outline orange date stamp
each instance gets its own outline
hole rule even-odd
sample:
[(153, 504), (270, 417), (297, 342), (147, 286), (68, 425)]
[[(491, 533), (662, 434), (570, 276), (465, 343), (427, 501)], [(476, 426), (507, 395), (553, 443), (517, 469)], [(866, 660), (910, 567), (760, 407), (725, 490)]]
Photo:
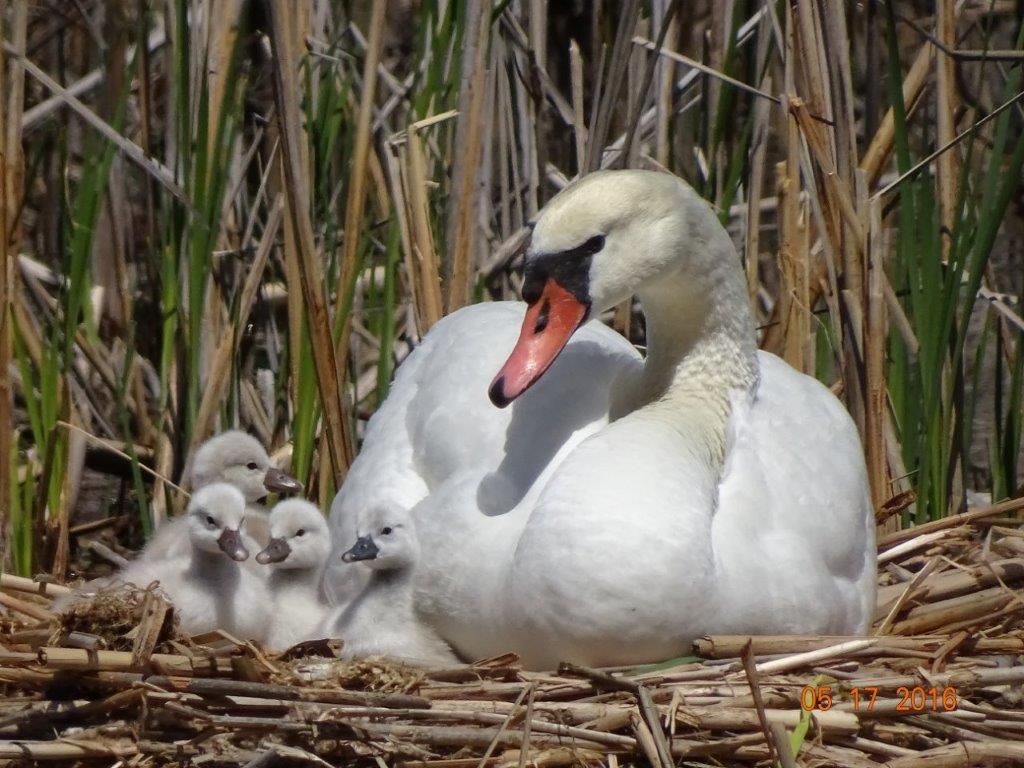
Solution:
[[(958, 709), (959, 697), (955, 687), (934, 687), (926, 688), (922, 686), (908, 687), (896, 688), (896, 699), (895, 712), (950, 712)], [(800, 698), (801, 708), (805, 711), (827, 711), (835, 705), (835, 695), (832, 686), (806, 686), (801, 689)], [(873, 712), (878, 700), (879, 688), (872, 686), (850, 688), (849, 695), (855, 711)]]

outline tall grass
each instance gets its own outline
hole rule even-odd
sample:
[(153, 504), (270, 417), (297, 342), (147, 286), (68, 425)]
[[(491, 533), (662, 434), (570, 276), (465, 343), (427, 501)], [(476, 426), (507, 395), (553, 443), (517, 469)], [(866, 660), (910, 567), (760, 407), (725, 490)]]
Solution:
[[(185, 475), (193, 448), (214, 431), (242, 426), (291, 459), (292, 470), (326, 506), (356, 451), (366, 421), (387, 394), (395, 368), (442, 313), (469, 301), (516, 297), (527, 221), (580, 167), (664, 167), (683, 176), (715, 205), (740, 247), (765, 346), (841, 392), (863, 435), (874, 500), (881, 510), (917, 492), (902, 522), (939, 517), (963, 507), (968, 489), (1001, 498), (1020, 492), (1024, 356), (1019, 254), (996, 262), (1019, 215), (1013, 204), (1024, 160), (1020, 59), (1005, 52), (1024, 48), (1019, 21), (1008, 11), (942, 3), (938, 16), (906, 20), (907, 6), (883, 3), (873, 15), (852, 6), (840, 17), (820, 3), (678, 3), (665, 0), (574, 7), (530, 2), (281, 3), (146, 0), (125, 10), (97, 0), (60, 19), (58, 39), (42, 44), (52, 19), (20, 0), (1, 11), (5, 46), (4, 258), (13, 278), (1, 294), (0, 392), (14, 391), (13, 416), (0, 407), (0, 432), (15, 437), (2, 451), (4, 529), (12, 538), (4, 567), (65, 573), (75, 546), (83, 472), (105, 467), (108, 498), (126, 490), (142, 537), (183, 503), (179, 493), (140, 470), (140, 460), (170, 481)], [(620, 307), (614, 323), (644, 343), (636, 305)], [(129, 461), (95, 441), (86, 449), (64, 421), (119, 446)], [(121, 85), (112, 97), (95, 88), (97, 70)], [(8, 82), (26, 82), (25, 122)], [(952, 60), (914, 26), (948, 47), (975, 52)]]

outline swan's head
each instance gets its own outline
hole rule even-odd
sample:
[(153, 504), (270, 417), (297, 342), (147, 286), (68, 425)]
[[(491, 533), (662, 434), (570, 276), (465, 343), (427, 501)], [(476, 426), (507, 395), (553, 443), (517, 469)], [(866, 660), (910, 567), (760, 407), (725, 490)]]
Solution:
[(529, 306), (517, 345), (490, 387), (491, 401), (503, 408), (537, 381), (564, 347), (573, 333), (589, 318), (611, 308), (673, 272), (692, 273), (698, 283), (706, 261), (714, 257), (701, 247), (719, 226), (709, 206), (689, 186), (675, 176), (650, 170), (597, 171), (571, 184), (553, 198), (538, 215), (524, 263), (523, 299)]
[(214, 482), (230, 483), (241, 491), (248, 502), (254, 502), (266, 496), (269, 492), (282, 493), (294, 493), (302, 490), (302, 485), (295, 479), (273, 466), (267, 452), (257, 439), (246, 433), (238, 430), (232, 430), (218, 435), (208, 440), (199, 447), (193, 459), (191, 478), (193, 488), (197, 489)]
[(221, 552), (234, 560), (240, 562), (248, 559), (249, 553), (244, 545), (241, 530), (246, 512), (246, 500), (237, 487), (227, 483), (214, 483), (203, 487), (192, 495), (187, 511), (187, 523), (190, 540), (194, 548), (211, 553)]
[(418, 558), (419, 547), (411, 517), (406, 509), (390, 505), (370, 508), (360, 515), (357, 529), (358, 537), (355, 543), (341, 556), (346, 563), (361, 562), (376, 570), (394, 570), (414, 565)]
[(323, 514), (315, 505), (305, 500), (294, 499), (280, 502), (272, 509), (269, 519), (271, 537), (266, 547), (256, 555), (257, 562), (264, 565), (271, 564), (280, 569), (317, 569), (323, 566), (330, 553), (330, 532)]

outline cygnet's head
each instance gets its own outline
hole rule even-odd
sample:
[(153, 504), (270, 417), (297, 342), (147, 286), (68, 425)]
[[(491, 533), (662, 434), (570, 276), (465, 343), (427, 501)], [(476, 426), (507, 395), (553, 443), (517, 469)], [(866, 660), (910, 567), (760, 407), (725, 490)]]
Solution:
[(232, 430), (220, 434), (208, 440), (200, 446), (194, 455), (191, 474), (191, 480), (194, 490), (215, 482), (231, 483), (243, 493), (247, 502), (256, 502), (271, 492), (280, 493), (294, 493), (302, 490), (302, 485), (295, 479), (273, 466), (265, 448), (253, 436), (238, 430)]
[(241, 562), (248, 558), (249, 553), (244, 545), (241, 532), (246, 510), (246, 500), (237, 487), (227, 483), (214, 483), (203, 487), (192, 495), (187, 511), (187, 522), (190, 540), (195, 548), (210, 553), (222, 552), (233, 560)]
[(501, 408), (509, 404), (540, 378), (577, 330), (587, 320), (639, 293), (656, 288), (660, 280), (673, 272), (687, 278), (680, 283), (692, 287), (691, 295), (679, 296), (681, 302), (703, 302), (707, 280), (717, 280), (723, 260), (725, 269), (740, 272), (733, 246), (710, 206), (681, 179), (666, 173), (638, 170), (594, 171), (563, 189), (538, 214), (524, 261), (523, 300), (529, 305), (517, 344), (490, 387), (490, 399)]
[(411, 516), (406, 509), (390, 505), (369, 508), (360, 514), (357, 527), (358, 537), (350, 549), (343, 553), (342, 558), (346, 563), (361, 562), (376, 570), (394, 570), (414, 565), (419, 555), (419, 546)]
[(319, 569), (325, 564), (330, 552), (330, 532), (324, 516), (315, 505), (305, 500), (294, 499), (280, 502), (272, 510), (269, 517), (271, 538), (266, 547), (255, 556), (258, 563), (265, 565), (271, 564), (278, 569)]

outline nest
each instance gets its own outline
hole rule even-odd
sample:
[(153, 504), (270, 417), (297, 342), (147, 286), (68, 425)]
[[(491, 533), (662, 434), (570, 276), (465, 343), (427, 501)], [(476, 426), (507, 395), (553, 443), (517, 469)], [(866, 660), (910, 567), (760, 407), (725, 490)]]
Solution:
[(545, 673), (524, 671), (511, 654), (452, 669), (411, 668), (382, 659), (343, 662), (333, 642), (306, 643), (278, 656), (219, 632), (189, 639), (175, 634), (170, 608), (156, 590), (105, 593), (59, 620), (49, 604), (63, 587), (4, 575), (0, 600), (7, 611), (0, 650), (0, 682), (5, 694), (0, 715), (0, 759), (28, 764), (43, 761), (108, 765), (119, 760), (148, 765), (256, 766), (281, 763), (452, 768), (635, 764), (655, 766), (764, 764), (900, 768), (1024, 763), (1024, 600), (1016, 593), (1024, 582), (1024, 534), (1007, 513), (1024, 505), (1020, 499), (885, 536), (880, 540), (878, 613), (872, 637), (708, 636), (694, 643), (694, 655), (634, 669), (593, 669), (570, 665)]
[(58, 616), (58, 623), (50, 639), (49, 645), (63, 645), (76, 636), (95, 637), (108, 650), (131, 651), (138, 641), (139, 631), (153, 611), (160, 610), (161, 624), (156, 629), (155, 646), (171, 639), (175, 631), (175, 624), (172, 610), (161, 607), (162, 597), (155, 586), (143, 589), (130, 584), (119, 583), (102, 587), (93, 595), (86, 598), (72, 601)]

